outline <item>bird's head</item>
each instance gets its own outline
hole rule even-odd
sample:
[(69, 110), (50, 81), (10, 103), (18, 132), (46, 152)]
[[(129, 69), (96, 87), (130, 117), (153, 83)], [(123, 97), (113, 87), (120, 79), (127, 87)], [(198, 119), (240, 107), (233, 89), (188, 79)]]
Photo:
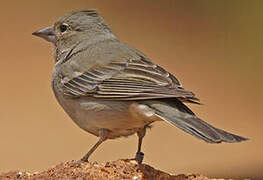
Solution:
[(83, 10), (81, 11), (75, 11), (67, 14), (61, 17), (57, 20), (53, 26), (47, 27), (39, 30), (33, 33), (32, 34), (53, 43), (56, 46), (61, 46), (70, 47), (84, 40), (95, 41), (102, 38), (114, 37), (108, 25), (104, 21), (102, 17), (100, 16), (96, 10)]

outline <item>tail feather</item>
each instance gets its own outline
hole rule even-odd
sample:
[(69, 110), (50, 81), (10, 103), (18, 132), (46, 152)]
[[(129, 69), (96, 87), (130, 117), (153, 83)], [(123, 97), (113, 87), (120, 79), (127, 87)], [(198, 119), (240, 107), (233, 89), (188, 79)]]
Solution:
[(175, 100), (176, 103), (173, 103), (173, 106), (171, 106), (171, 101), (168, 103), (164, 101), (162, 102), (148, 104), (155, 112), (157, 116), (169, 123), (194, 136), (207, 142), (212, 143), (218, 143), (225, 142), (232, 143), (244, 141), (249, 139), (224, 131), (220, 129), (216, 128), (200, 119), (193, 113), (191, 113), (190, 109), (181, 102), (179, 100)]

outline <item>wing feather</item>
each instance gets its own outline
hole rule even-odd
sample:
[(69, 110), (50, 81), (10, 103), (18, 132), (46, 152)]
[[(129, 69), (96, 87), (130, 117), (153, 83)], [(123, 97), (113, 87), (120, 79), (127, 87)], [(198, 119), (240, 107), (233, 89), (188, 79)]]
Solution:
[(120, 62), (116, 61), (103, 66), (97, 66), (88, 70), (80, 75), (69, 80), (62, 80), (63, 85), (64, 89), (64, 93), (69, 96), (79, 97), (82, 96), (88, 96), (106, 99), (117, 100), (124, 100), (147, 99), (169, 98), (173, 98), (175, 97), (196, 100), (193, 93), (182, 88), (182, 87), (178, 80), (172, 75), (159, 66), (158, 66), (149, 60), (145, 59), (145, 57), (140, 57), (140, 59), (130, 60), (126, 62)]

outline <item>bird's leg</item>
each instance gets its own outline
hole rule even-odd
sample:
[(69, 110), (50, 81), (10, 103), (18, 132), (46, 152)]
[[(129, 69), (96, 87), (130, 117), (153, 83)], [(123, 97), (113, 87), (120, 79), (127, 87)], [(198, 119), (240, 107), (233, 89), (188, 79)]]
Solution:
[(143, 137), (145, 136), (146, 132), (146, 127), (144, 127), (144, 128), (137, 132), (138, 138), (138, 148), (135, 158), (135, 159), (140, 165), (142, 162), (144, 157), (144, 153), (142, 151), (141, 153), (141, 148)]
[(109, 132), (109, 130), (104, 129), (100, 129), (102, 130), (99, 130), (99, 140), (97, 142), (88, 152), (81, 160), (81, 161), (88, 162), (88, 159), (91, 154), (97, 149), (100, 144), (106, 140), (107, 140)]

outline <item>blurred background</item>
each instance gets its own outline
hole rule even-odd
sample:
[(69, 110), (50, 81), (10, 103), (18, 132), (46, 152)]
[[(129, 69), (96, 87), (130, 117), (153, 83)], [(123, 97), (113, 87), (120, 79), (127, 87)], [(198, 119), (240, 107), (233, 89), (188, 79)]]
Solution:
[[(64, 161), (76, 160), (83, 156), (98, 139), (94, 136), (89, 134), (78, 128), (64, 112), (55, 99), (50, 84), (52, 70), (54, 63), (51, 44), (39, 38), (34, 37), (30, 34), (36, 30), (53, 24), (57, 18), (73, 10), (92, 8), (97, 9), (118, 37), (126, 43), (144, 52), (154, 61), (178, 77), (186, 89), (195, 92), (204, 106), (189, 105), (201, 118), (219, 128), (250, 138), (247, 142), (236, 144), (208, 144), (196, 139), (173, 127), (163, 122), (155, 123), (153, 128), (148, 132), (143, 145), (143, 151), (145, 155), (145, 163), (149, 164), (156, 168), (176, 174), (183, 173), (199, 173), (212, 177), (226, 177), (263, 179), (263, 153), (262, 129), (263, 121), (262, 117), (263, 85), (262, 81), (263, 73), (263, 52), (262, 48), (263, 38), (263, 1), (229, 1), (225, 0), (217, 1), (202, 0), (198, 1), (169, 0), (159, 1), (154, 0), (112, 1), (71, 0), (20, 1), (3, 1), (0, 7), (1, 25), (0, 32), (1, 36), (0, 73), (1, 90), (0, 99), (0, 172), (14, 170), (41, 171)], [(103, 162), (125, 158), (133, 158), (137, 148), (137, 136), (106, 141), (91, 157), (91, 161)]]

